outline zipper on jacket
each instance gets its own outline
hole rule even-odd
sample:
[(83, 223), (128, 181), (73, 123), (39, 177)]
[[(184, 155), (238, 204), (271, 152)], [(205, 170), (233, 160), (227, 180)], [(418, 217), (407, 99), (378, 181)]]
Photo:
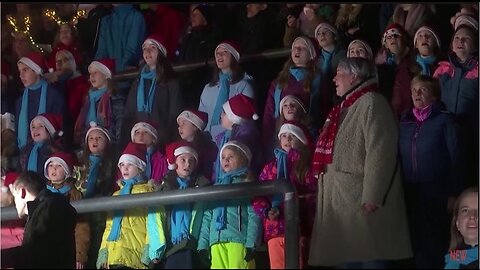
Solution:
[(420, 128), (421, 128), (421, 124), (417, 123), (412, 141), (412, 160), (413, 178), (414, 182), (416, 182), (417, 174), (417, 168), (416, 149), (416, 143)]

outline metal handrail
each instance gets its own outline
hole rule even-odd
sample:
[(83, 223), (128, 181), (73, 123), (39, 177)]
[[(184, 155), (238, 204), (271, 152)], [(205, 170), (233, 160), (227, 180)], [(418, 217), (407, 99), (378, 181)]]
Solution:
[[(285, 57), (290, 56), (291, 48), (282, 48), (278, 49), (265, 51), (259, 54), (248, 55), (240, 58), (240, 63), (257, 60), (264, 59), (271, 59)], [(183, 72), (197, 69), (204, 66), (208, 66), (212, 67), (216, 64), (214, 59), (209, 59), (208, 61), (191, 63), (186, 63), (176, 64), (172, 65), (174, 72)], [(129, 80), (133, 79), (137, 77), (139, 73), (139, 69), (135, 69), (135, 70), (120, 72), (112, 77), (114, 81), (122, 81)]]
[[(264, 182), (253, 182), (228, 185), (221, 185), (160, 192), (153, 192), (120, 196), (99, 197), (72, 201), (71, 204), (77, 211), (77, 213), (88, 213), (93, 212), (108, 211), (154, 205), (166, 205), (205, 201), (233, 199), (278, 194), (284, 194), (285, 241), (285, 263), (286, 269), (298, 269), (299, 265), (299, 232), (298, 199), (296, 195), (294, 186), (288, 181), (266, 181)], [(13, 220), (18, 219), (17, 213), (15, 207), (1, 208), (1, 221)]]

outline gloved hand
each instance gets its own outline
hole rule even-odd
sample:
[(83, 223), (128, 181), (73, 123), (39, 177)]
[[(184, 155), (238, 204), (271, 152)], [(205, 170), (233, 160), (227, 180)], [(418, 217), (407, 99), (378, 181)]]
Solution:
[(245, 261), (247, 262), (251, 261), (254, 257), (254, 254), (255, 252), (253, 248), (246, 248), (246, 254), (244, 258)]
[(203, 267), (207, 267), (209, 268), (211, 266), (210, 253), (207, 249), (200, 249), (202, 250), (198, 250), (198, 254), (199, 260), (201, 263)]

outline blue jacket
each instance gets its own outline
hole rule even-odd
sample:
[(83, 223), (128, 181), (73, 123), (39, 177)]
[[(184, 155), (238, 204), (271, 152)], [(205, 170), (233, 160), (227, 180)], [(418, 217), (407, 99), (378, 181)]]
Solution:
[(422, 194), (419, 196), (431, 196), (438, 199), (456, 195), (462, 188), (461, 182), (463, 179), (461, 166), (462, 162), (461, 145), (458, 132), (458, 127), (454, 115), (443, 111), (444, 107), (441, 102), (432, 104), (432, 110), (430, 116), (422, 123), (416, 121), (411, 109), (400, 118), (399, 145), (399, 151), (401, 158), (404, 176), (404, 182), (407, 184), (420, 185), (426, 188), (429, 194)]
[(137, 66), (142, 56), (142, 51), (141, 47), (146, 35), (146, 25), (142, 13), (134, 9), (133, 5), (128, 4), (114, 7), (111, 14), (101, 19), (100, 28), (98, 39), (98, 46), (95, 59), (110, 58), (115, 58), (116, 72), (124, 71), (126, 66)]
[[(260, 219), (254, 211), (249, 198), (245, 199), (240, 199), (230, 200), (223, 202), (211, 202), (204, 213), (197, 250), (208, 249), (211, 245), (222, 242), (228, 242), (241, 243), (247, 248), (255, 248), (255, 244), (257, 240), (258, 235), (261, 224)], [(213, 218), (215, 206), (223, 203), (226, 207), (226, 228), (220, 231), (216, 231), (215, 221)], [(238, 177), (234, 177), (232, 184), (243, 182), (246, 175)]]

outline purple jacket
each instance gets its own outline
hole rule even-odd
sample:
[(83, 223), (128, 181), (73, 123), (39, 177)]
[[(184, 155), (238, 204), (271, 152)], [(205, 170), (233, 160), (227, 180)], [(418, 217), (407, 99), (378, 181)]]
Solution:
[(151, 159), (151, 167), (152, 165), (151, 177), (156, 183), (160, 184), (164, 176), (168, 173), (168, 169), (167, 158), (158, 150), (156, 150), (152, 156)]
[[(300, 154), (296, 149), (292, 149), (288, 152), (287, 161), (287, 168), (290, 181), (295, 185), (299, 198), (299, 211), (301, 235), (309, 237), (311, 234), (316, 205), (317, 183), (310, 171), (306, 175), (305, 180), (301, 182), (296, 176), (293, 168), (295, 164), (300, 158)], [(280, 214), (278, 220), (274, 221), (268, 219), (268, 211), (272, 206), (271, 197), (257, 197), (252, 200), (254, 210), (259, 216), (263, 218), (264, 234), (264, 238), (265, 242), (275, 237), (284, 236), (285, 232), (283, 209), (283, 205), (282, 203), (279, 210)], [(275, 181), (277, 177), (277, 162), (275, 158), (267, 163), (263, 169), (259, 177), (260, 181)]]

